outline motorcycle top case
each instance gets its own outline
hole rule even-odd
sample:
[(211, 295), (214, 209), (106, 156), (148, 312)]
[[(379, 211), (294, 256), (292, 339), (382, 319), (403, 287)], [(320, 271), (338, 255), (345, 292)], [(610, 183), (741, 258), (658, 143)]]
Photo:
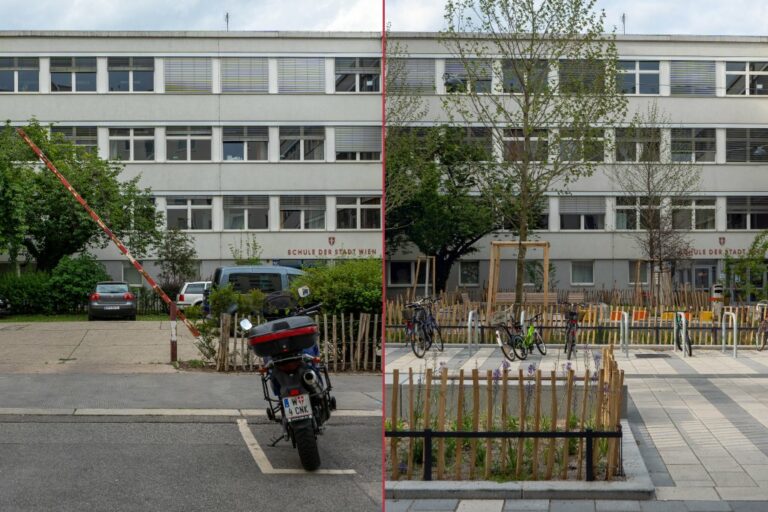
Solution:
[(313, 320), (307, 316), (295, 316), (271, 321), (257, 326), (250, 330), (248, 343), (252, 350), (261, 357), (267, 356), (271, 357), (292, 352), (299, 352), (314, 346), (318, 330)]

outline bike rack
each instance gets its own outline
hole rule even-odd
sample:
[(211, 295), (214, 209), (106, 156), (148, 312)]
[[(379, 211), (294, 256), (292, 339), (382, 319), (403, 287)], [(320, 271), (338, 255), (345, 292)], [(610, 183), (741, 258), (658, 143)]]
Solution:
[[(733, 336), (733, 358), (737, 358), (738, 336), (738, 325), (736, 314), (733, 312), (725, 312), (722, 316), (721, 326), (722, 348), (722, 352), (725, 353), (726, 349), (727, 337), (726, 333), (727, 329), (727, 324), (730, 324)], [(726, 321), (729, 319), (733, 320), (730, 322)]]
[(626, 357), (629, 357), (629, 314), (624, 311), (621, 312), (620, 329), (620, 348), (623, 350)]
[(521, 332), (524, 333), (526, 332), (525, 314), (525, 310), (521, 310), (520, 316)]
[[(683, 357), (688, 357), (685, 349), (685, 345), (687, 336), (687, 319), (684, 312), (676, 312), (676, 317), (681, 317), (682, 332), (682, 336), (681, 343), (682, 347)], [(673, 337), (673, 352), (677, 352), (677, 345), (676, 343), (678, 332), (677, 322), (674, 322)]]
[(468, 342), (468, 346), (470, 354), (470, 358), (473, 354), (473, 345), (479, 345), (479, 340), (478, 333), (480, 330), (480, 324), (479, 313), (475, 310), (470, 310), (468, 316), (467, 330)]

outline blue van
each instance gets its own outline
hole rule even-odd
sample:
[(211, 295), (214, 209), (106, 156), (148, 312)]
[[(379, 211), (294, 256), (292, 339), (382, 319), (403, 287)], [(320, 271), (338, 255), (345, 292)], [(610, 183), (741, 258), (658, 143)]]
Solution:
[[(256, 288), (266, 294), (278, 291), (285, 291), (290, 289), (290, 285), (294, 279), (305, 273), (297, 268), (269, 265), (259, 265), (255, 266), (236, 266), (220, 267), (215, 270), (212, 280), (212, 289), (231, 284), (235, 292), (242, 293), (248, 293)], [(203, 312), (209, 313), (208, 299), (209, 288), (204, 295)]]

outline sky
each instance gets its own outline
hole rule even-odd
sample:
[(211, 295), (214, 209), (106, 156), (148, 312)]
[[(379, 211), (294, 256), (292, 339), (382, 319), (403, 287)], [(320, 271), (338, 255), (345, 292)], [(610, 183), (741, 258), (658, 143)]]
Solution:
[[(0, 30), (225, 30), (224, 14), (230, 13), (230, 30), (292, 30), (379, 31), (381, 27), (382, 0), (35, 0), (24, 2), (17, 0), (0, 0)], [(597, 0), (597, 7), (606, 10), (606, 26), (622, 33), (621, 14), (627, 14), (626, 32), (632, 34), (768, 35), (768, 0)], [(387, 17), (394, 31), (437, 31), (443, 27), (443, 7), (446, 0), (387, 0)]]

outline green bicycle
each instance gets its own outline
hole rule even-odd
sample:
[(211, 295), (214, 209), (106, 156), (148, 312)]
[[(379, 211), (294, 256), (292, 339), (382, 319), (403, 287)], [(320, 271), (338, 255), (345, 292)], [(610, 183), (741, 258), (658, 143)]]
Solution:
[[(528, 327), (524, 334), (522, 332), (522, 326), (519, 322), (515, 322), (512, 328), (506, 322), (497, 324), (496, 337), (497, 343), (501, 346), (503, 354), (508, 360), (513, 361), (517, 358), (525, 360), (529, 354), (533, 352), (534, 345), (541, 355), (547, 354), (547, 348), (543, 340), (540, 330), (535, 324), (542, 314), (530, 318)], [(502, 341), (502, 331), (505, 333), (506, 340)]]

